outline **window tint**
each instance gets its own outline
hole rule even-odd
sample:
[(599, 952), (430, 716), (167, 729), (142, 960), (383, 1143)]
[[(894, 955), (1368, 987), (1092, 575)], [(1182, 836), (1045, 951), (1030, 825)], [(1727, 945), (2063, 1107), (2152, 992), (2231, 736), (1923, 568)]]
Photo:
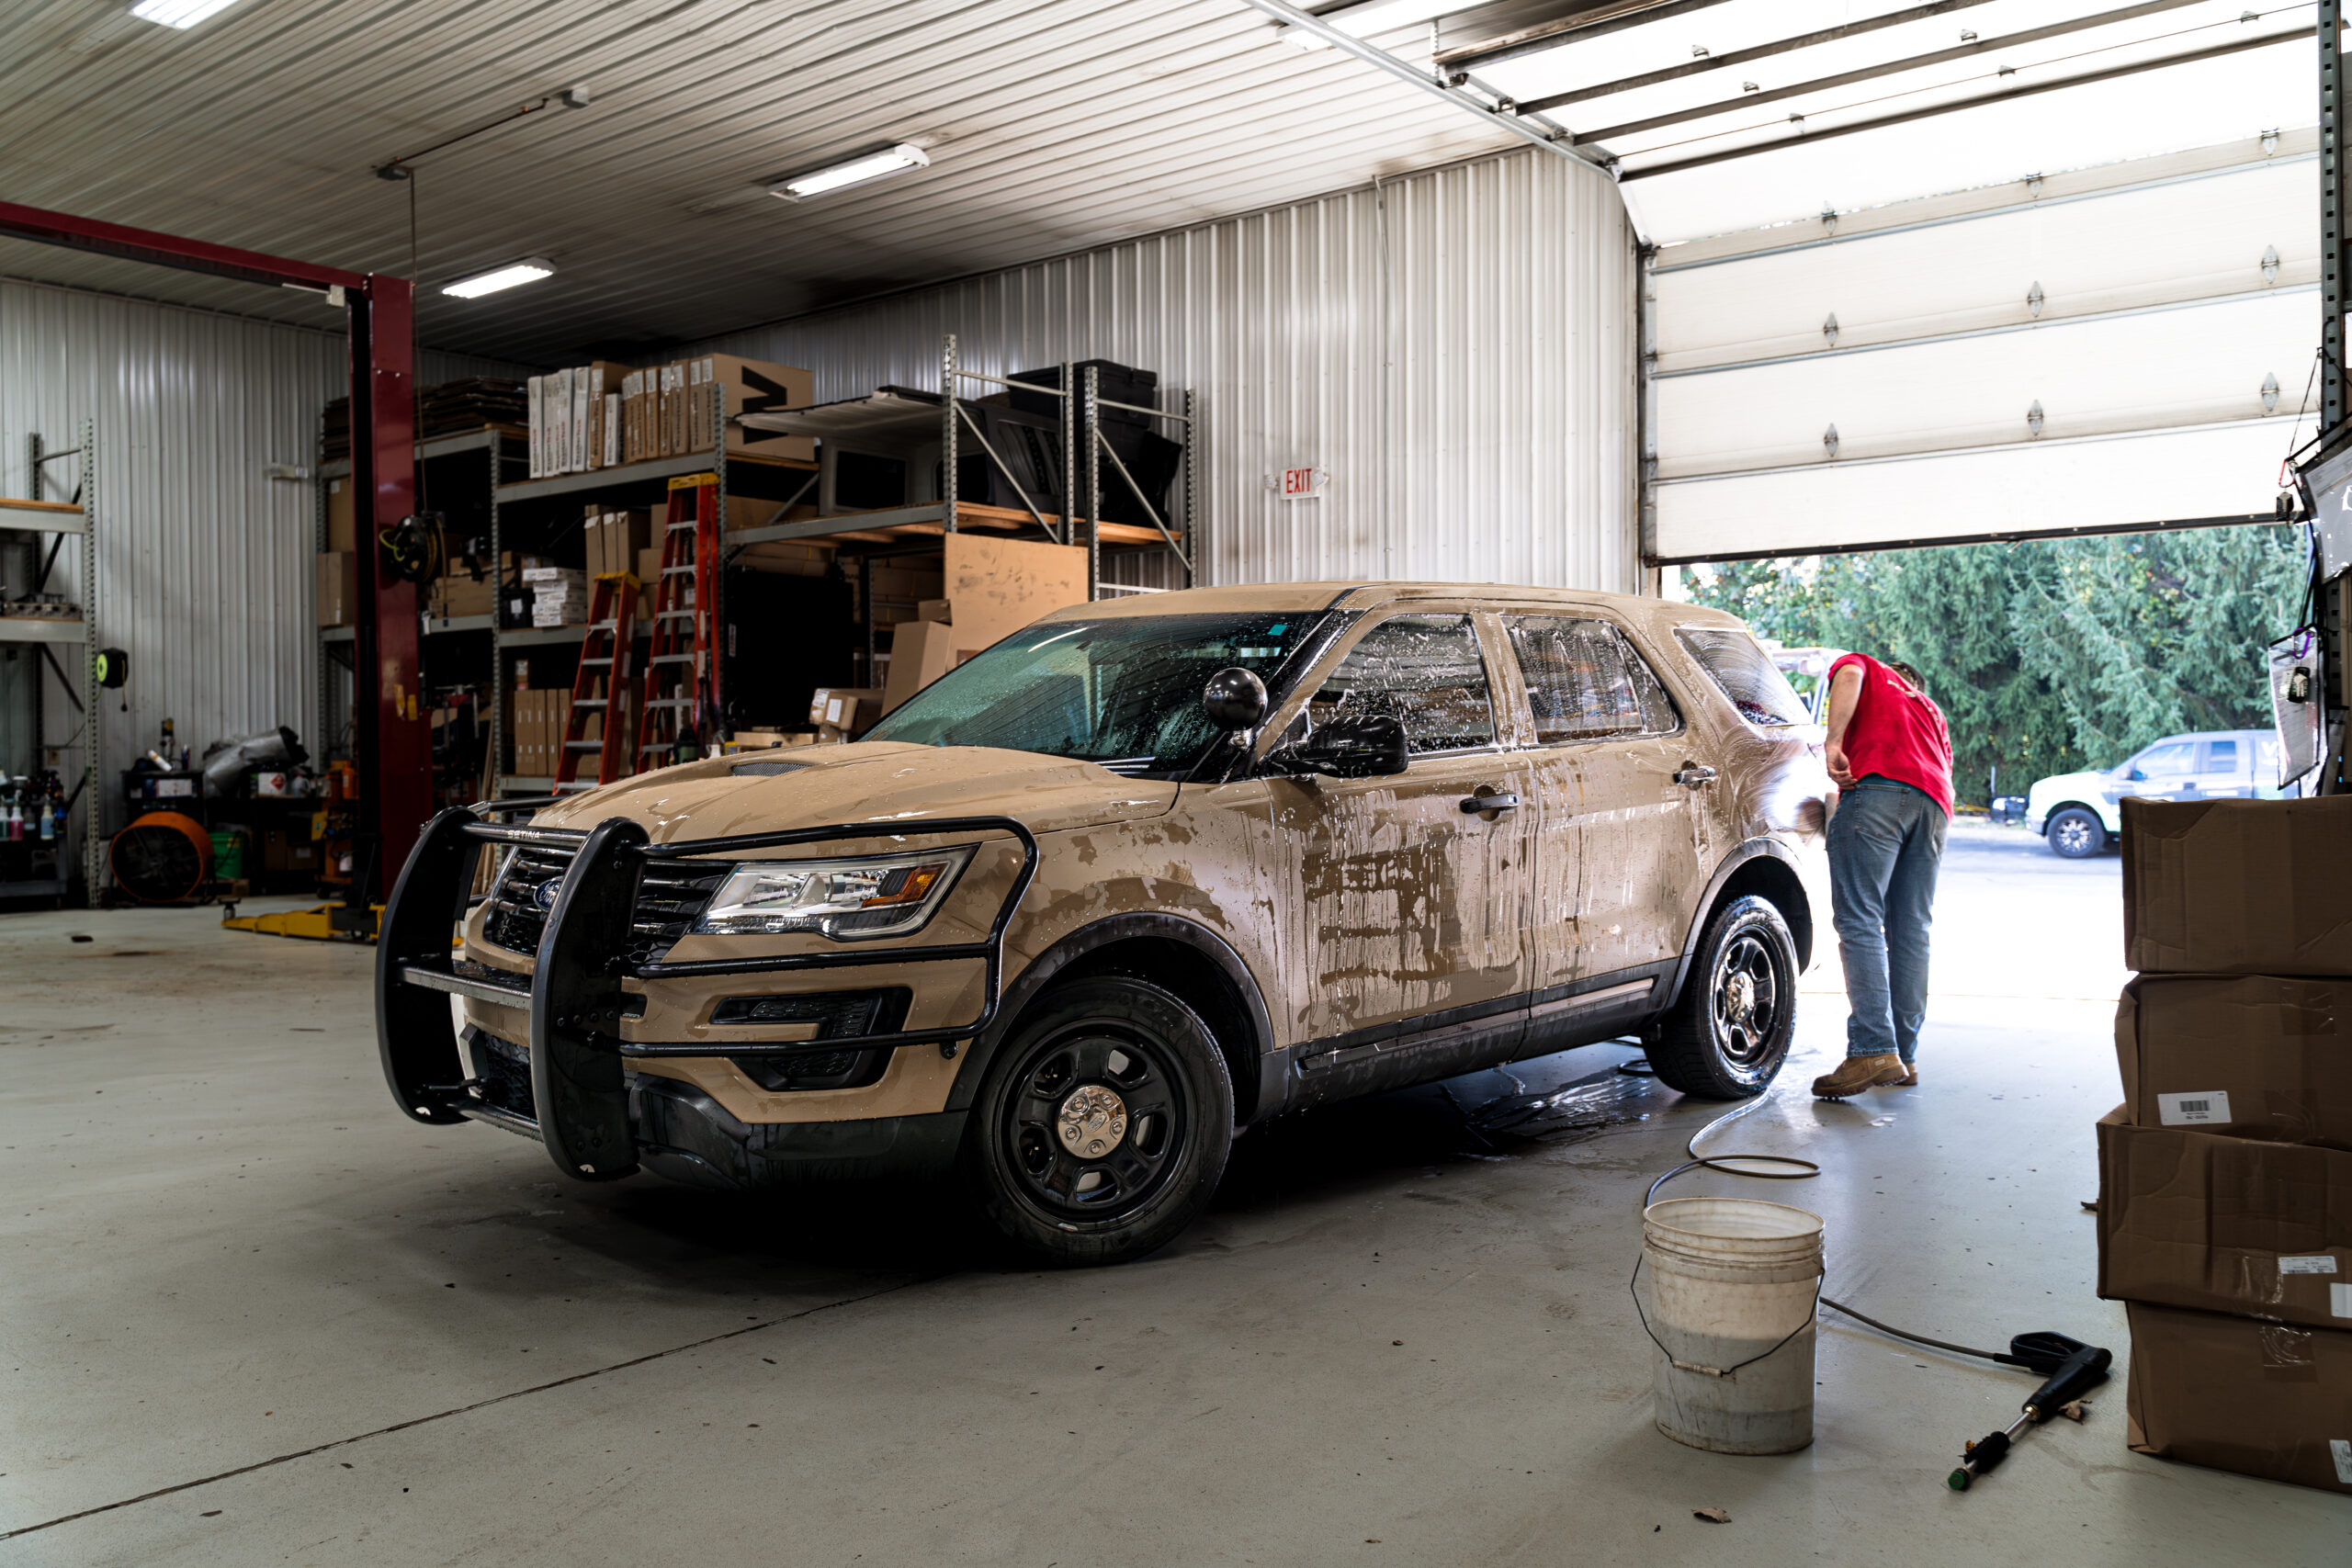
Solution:
[(1679, 721), (1668, 694), (1641, 656), (1614, 625), (1598, 620), (1525, 616), (1508, 619), (1510, 640), (1526, 683), (1538, 739), (1546, 744), (1630, 735), (1661, 734), (1673, 730)]
[(2194, 770), (2194, 743), (2186, 741), (2173, 741), (2154, 746), (2135, 759), (2132, 765), (2151, 778), (2186, 775)]
[(1317, 728), (1336, 717), (1382, 714), (1396, 716), (1404, 726), (1410, 751), (1421, 753), (1489, 745), (1496, 738), (1487, 682), (1476, 633), (1466, 616), (1405, 615), (1381, 622), (1363, 637), (1308, 704), (1309, 722)]
[(2201, 771), (2208, 773), (2236, 773), (2240, 769), (2241, 763), (2239, 743), (2233, 739), (2205, 742), (2205, 758)]
[(1808, 725), (1812, 720), (1804, 705), (1780, 670), (1747, 631), (1731, 628), (1678, 627), (1677, 637), (1748, 723), (1763, 728)]

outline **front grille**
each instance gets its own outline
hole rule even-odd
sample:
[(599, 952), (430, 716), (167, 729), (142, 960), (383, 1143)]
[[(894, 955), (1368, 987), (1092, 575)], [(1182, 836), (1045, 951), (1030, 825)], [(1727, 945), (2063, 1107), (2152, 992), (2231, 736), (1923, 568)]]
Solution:
[[(656, 961), (695, 923), (731, 869), (729, 863), (650, 862), (642, 874), (629, 942), (623, 956), (629, 964)], [(551, 899), (575, 852), (526, 845), (514, 851), (490, 898), (483, 931), (486, 941), (511, 953), (536, 954), (544, 932), (548, 914), (538, 899)]]
[(475, 1093), (483, 1104), (516, 1116), (536, 1120), (536, 1110), (527, 1050), (477, 1029), (469, 1029), (466, 1033), (477, 1085)]

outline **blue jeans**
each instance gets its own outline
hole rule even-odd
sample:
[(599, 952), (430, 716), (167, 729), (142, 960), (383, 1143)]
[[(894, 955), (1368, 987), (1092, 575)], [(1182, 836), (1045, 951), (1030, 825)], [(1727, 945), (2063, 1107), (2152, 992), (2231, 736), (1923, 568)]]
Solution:
[(1914, 1059), (1926, 1010), (1929, 964), (1929, 929), (1939, 866), (1946, 840), (1948, 817), (1933, 797), (1913, 786), (1875, 774), (1863, 777), (1845, 792), (1826, 832), (1834, 916), (1849, 1000), (1849, 1056), (1897, 1054), (1905, 1064)]

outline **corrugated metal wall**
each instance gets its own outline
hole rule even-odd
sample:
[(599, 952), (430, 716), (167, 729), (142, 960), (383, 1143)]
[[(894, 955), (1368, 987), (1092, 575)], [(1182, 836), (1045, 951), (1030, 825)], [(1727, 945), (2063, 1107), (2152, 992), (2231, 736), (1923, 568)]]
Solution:
[[(941, 335), (955, 332), (967, 367), (994, 374), (1096, 355), (1158, 370), (1164, 385), (1193, 389), (1205, 424), (1206, 582), (1384, 577), (1521, 582), (1630, 591), (1635, 586), (1634, 274), (1631, 236), (1616, 190), (1603, 175), (1532, 149), (1382, 183), (1379, 186), (1151, 237), (752, 330), (696, 346), (812, 367), (820, 400), (862, 395), (881, 383), (937, 387)], [(1313, 465), (1333, 475), (1327, 497), (1285, 503), (1263, 485), (1280, 468)], [(1112, 578), (1152, 582), (1147, 563), (1131, 560)]]
[[(271, 462), (313, 467), (322, 406), (345, 390), (345, 344), (340, 333), (0, 278), (0, 494), (30, 494), (27, 437), (38, 433), (51, 449), (74, 446), (85, 418), (96, 425), (100, 627), (103, 641), (130, 653), (130, 682), (105, 703), (102, 739), (109, 771), (157, 741), (163, 719), (173, 718), (178, 741), (199, 752), (210, 741), (286, 722), (301, 730), (311, 706), (314, 487), (264, 477)], [(514, 371), (514, 367), (427, 352), (423, 378)], [(70, 736), (77, 720), (52, 679), (48, 688), (44, 742), (54, 746)], [(62, 550), (51, 587), (81, 597), (78, 550)], [(47, 465), (51, 499), (70, 492), (78, 470), (71, 458)], [(15, 736), (0, 768), (29, 765), (28, 739)]]

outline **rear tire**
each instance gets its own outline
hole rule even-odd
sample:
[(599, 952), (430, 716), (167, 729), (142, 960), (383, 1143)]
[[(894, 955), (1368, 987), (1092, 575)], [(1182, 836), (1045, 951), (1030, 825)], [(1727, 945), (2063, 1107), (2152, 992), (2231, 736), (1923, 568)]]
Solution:
[(1233, 1135), (1234, 1100), (1229, 1075), (1212, 1032), (1190, 1006), (1166, 988), (1127, 976), (1096, 975), (1051, 987), (1015, 1023), (990, 1061), (969, 1117), (962, 1159), (964, 1175), (986, 1219), (1013, 1245), (1035, 1259), (1063, 1267), (1120, 1263), (1147, 1255), (1175, 1238), (1210, 1201), (1221, 1178)]
[(1679, 998), (1646, 1054), (1659, 1081), (1685, 1094), (1713, 1100), (1752, 1098), (1770, 1085), (1786, 1059), (1793, 1030), (1798, 961), (1792, 937), (1779, 909), (1765, 897), (1751, 895), (1733, 900), (1708, 921)]
[(2062, 858), (2078, 860), (2096, 856), (2106, 849), (2107, 836), (2104, 825), (2096, 814), (2084, 807), (2075, 807), (2059, 811), (2051, 818), (2046, 828), (2046, 840), (2052, 852)]

